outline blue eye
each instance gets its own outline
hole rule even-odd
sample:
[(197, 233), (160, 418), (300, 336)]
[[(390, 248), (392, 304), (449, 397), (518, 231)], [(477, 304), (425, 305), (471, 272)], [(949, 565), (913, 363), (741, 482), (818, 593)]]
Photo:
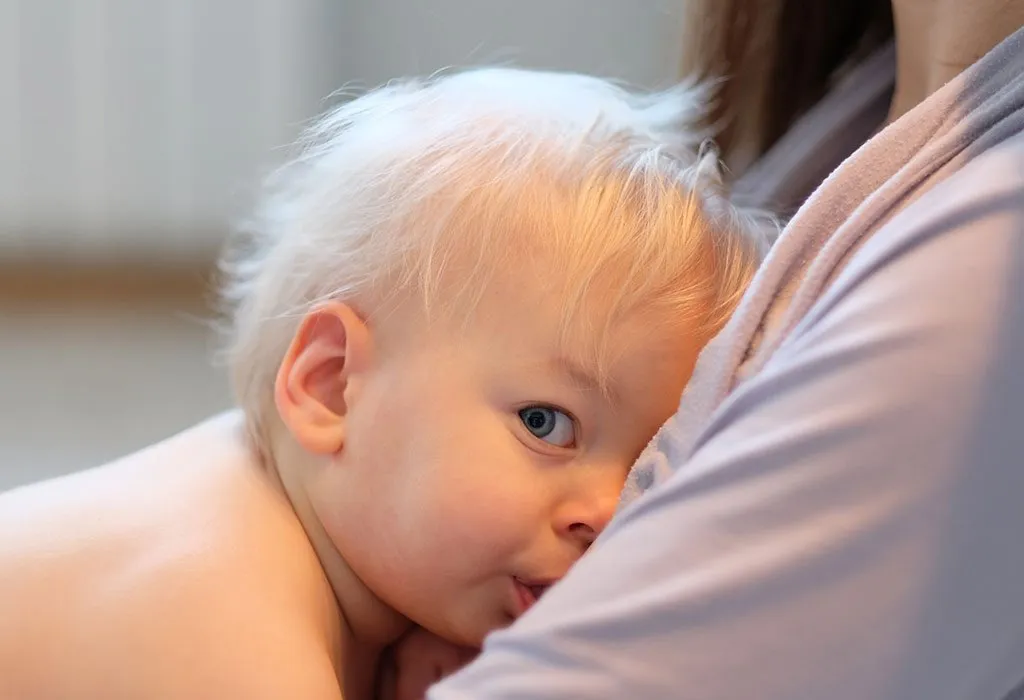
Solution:
[(528, 406), (519, 411), (519, 417), (528, 430), (536, 437), (549, 443), (561, 447), (571, 447), (576, 443), (575, 426), (573, 419), (565, 413), (559, 410), (545, 406)]

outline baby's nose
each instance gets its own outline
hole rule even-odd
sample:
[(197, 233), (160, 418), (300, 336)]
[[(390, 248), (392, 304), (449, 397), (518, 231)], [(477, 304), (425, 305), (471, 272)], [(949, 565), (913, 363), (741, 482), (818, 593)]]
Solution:
[(598, 494), (589, 494), (587, 498), (579, 499), (565, 505), (557, 517), (556, 528), (560, 534), (576, 543), (582, 552), (589, 548), (607, 525), (616, 510), (620, 490), (616, 489)]

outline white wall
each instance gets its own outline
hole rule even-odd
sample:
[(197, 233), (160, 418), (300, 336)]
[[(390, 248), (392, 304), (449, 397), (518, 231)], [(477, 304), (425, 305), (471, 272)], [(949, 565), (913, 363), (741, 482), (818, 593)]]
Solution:
[(445, 66), (496, 62), (593, 72), (648, 85), (671, 83), (676, 72), (681, 0), (185, 0), (0, 0), (0, 255), (44, 251), (62, 255), (156, 254), (183, 255), (209, 250), (234, 216), (245, 212), (257, 173), (282, 156), (277, 148), (292, 139), (300, 122), (318, 112), (327, 93), (348, 82), (370, 87), (395, 76), (429, 73)]
[(211, 364), (214, 344), (200, 308), (186, 311), (171, 304), (127, 300), (118, 304), (26, 305), (0, 299), (0, 491), (13, 486), (100, 464), (166, 437), (231, 405), (225, 373)]

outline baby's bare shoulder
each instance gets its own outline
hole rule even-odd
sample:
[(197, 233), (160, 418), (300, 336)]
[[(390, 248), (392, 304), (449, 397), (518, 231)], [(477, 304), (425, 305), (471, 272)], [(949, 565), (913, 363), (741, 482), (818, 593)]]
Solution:
[[(85, 626), (96, 633), (92, 667), (104, 671), (92, 677), (92, 685), (103, 690), (96, 697), (203, 698), (341, 698), (335, 670), (335, 658), (328, 639), (322, 635), (323, 621), (311, 619), (309, 607), (295, 604), (281, 587), (252, 577), (261, 572), (211, 565), (204, 561), (192, 561), (193, 571), (177, 564), (163, 571), (164, 582), (150, 576), (131, 592), (113, 618), (89, 620)], [(110, 694), (106, 679), (119, 678), (119, 692)], [(290, 591), (297, 599), (301, 591)]]
[[(272, 689), (278, 682), (305, 688), (311, 685), (337, 690), (325, 619), (337, 614), (323, 602), (331, 599), (318, 562), (289, 506), (251, 460), (223, 417), (107, 467), (0, 496), (0, 642), (0, 673), (18, 697), (49, 696), (99, 697), (262, 697), (258, 688)], [(332, 697), (309, 689), (305, 697)], [(292, 697), (290, 691), (272, 697)]]

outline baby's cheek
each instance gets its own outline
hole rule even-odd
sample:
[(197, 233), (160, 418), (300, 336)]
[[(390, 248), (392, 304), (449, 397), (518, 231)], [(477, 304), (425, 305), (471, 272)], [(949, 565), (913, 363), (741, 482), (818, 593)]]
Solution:
[(495, 478), (457, 482), (443, 500), (445, 504), (438, 516), (448, 522), (450, 527), (446, 528), (458, 542), (451, 543), (484, 552), (520, 547), (543, 525), (542, 485), (530, 487), (514, 481)]

